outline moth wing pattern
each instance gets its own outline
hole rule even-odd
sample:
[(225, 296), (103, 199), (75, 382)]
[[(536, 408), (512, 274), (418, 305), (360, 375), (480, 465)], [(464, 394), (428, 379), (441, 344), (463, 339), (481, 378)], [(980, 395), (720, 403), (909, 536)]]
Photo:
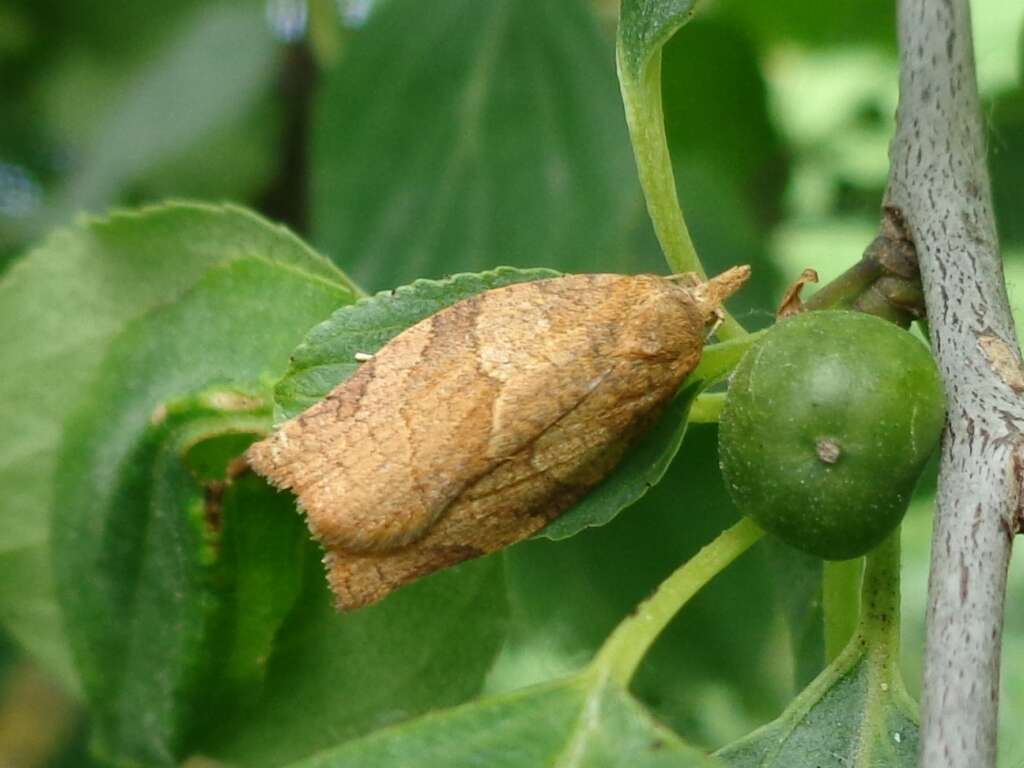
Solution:
[[(537, 437), (589, 391), (610, 366), (607, 361), (581, 366), (579, 360), (589, 358), (585, 330), (571, 322), (552, 322), (551, 317), (579, 313), (589, 301), (579, 290), (598, 276), (574, 276), (552, 294), (533, 283), (517, 284), (464, 300), (416, 324), (392, 340), (329, 395), (249, 450), (250, 463), (279, 487), (295, 491), (313, 532), (325, 545), (357, 552), (385, 551), (417, 541), (466, 487)], [(524, 344), (524, 339), (545, 338), (544, 345)]]
[[(313, 532), (327, 550), (328, 580), (343, 610), (374, 603), (400, 585), (443, 567), (510, 545), (536, 532), (602, 480), (618, 462), (631, 441), (649, 426), (700, 359), (706, 325), (720, 297), (701, 299), (675, 281), (653, 276), (573, 275), (502, 287), (462, 300), (400, 333), (328, 396), (249, 449), (250, 464), (277, 486), (295, 491)], [(721, 288), (711, 281), (700, 288), (709, 291)]]

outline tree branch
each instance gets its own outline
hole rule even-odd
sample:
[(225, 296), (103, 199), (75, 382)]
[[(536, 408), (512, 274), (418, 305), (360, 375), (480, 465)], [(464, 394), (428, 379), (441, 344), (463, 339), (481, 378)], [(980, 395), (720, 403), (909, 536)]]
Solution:
[(930, 768), (990, 768), (995, 765), (999, 666), (1006, 573), (1017, 525), (1024, 452), (1024, 404), (1018, 394), (1024, 389), (1024, 374), (999, 258), (975, 73), (968, 0), (898, 0), (901, 59), (900, 96), (896, 132), (890, 148), (891, 167), (886, 204), (887, 223), (902, 228), (916, 247), (923, 281), (932, 342), (945, 382), (949, 420), (943, 440), (929, 588), (922, 724), (921, 765)]

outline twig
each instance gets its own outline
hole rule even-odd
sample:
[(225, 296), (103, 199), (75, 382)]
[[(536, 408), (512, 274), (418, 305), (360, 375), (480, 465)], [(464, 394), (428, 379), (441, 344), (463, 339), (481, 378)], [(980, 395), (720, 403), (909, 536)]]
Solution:
[(917, 252), (924, 286), (931, 338), (945, 382), (949, 420), (943, 442), (930, 575), (924, 681), (921, 765), (930, 768), (990, 768), (995, 765), (999, 667), (1006, 574), (1018, 517), (1024, 420), (1024, 376), (999, 258), (974, 65), (968, 0), (898, 0), (901, 59), (900, 96), (896, 131), (890, 150), (891, 168), (885, 209), (891, 225), (903, 228)]

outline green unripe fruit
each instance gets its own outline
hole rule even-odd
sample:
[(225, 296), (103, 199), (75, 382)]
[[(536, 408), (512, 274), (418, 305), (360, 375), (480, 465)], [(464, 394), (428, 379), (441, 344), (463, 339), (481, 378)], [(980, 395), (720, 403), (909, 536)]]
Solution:
[(778, 323), (744, 355), (732, 378), (719, 430), (721, 467), (730, 493), (739, 510), (793, 546), (826, 559), (849, 559), (868, 552), (899, 524), (908, 506), (915, 483), (939, 439), (946, 416), (939, 372), (927, 347), (909, 333), (888, 322), (866, 314), (842, 311), (817, 311), (800, 314)]

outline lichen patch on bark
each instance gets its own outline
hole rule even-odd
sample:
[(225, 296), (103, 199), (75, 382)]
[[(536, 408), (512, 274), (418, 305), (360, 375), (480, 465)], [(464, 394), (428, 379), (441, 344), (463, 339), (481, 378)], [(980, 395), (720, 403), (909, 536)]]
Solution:
[(1024, 392), (1024, 373), (1015, 348), (999, 337), (991, 334), (984, 334), (978, 337), (978, 346), (982, 351), (990, 367), (1004, 383), (1016, 392)]

